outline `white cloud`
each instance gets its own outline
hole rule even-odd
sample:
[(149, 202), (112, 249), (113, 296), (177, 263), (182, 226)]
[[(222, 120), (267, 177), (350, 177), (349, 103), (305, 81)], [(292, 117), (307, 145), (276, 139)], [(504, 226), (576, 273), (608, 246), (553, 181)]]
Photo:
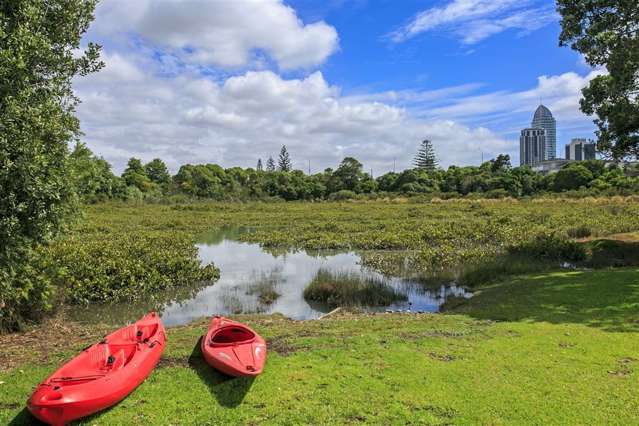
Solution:
[(402, 42), (428, 31), (439, 31), (450, 32), (456, 36), (465, 44), (470, 45), (475, 44), (495, 34), (511, 29), (518, 29), (521, 34), (528, 33), (544, 26), (556, 19), (556, 14), (552, 6), (545, 5), (541, 6), (533, 5), (531, 0), (454, 0), (444, 6), (429, 8), (419, 13), (405, 25), (389, 35), (390, 39), (395, 42)]
[(185, 62), (206, 66), (216, 66), (230, 68), (238, 68), (263, 62), (260, 52), (264, 52), (283, 69), (306, 68), (323, 63), (338, 47), (338, 36), (335, 28), (322, 21), (306, 24), (298, 18), (295, 11), (280, 0), (191, 0), (187, 1), (169, 0), (106, 0), (101, 2), (96, 13), (95, 33), (102, 36), (117, 37), (137, 36), (149, 44), (171, 52)]
[[(390, 170), (395, 158), (398, 168), (408, 167), (419, 141), (426, 137), (432, 139), (443, 165), (478, 163), (480, 150), (491, 153), (513, 150), (513, 142), (506, 141), (485, 128), (473, 128), (448, 120), (418, 120), (403, 108), (374, 100), (369, 101), (341, 96), (339, 88), (329, 85), (319, 71), (300, 79), (285, 79), (270, 71), (253, 71), (216, 82), (197, 74), (184, 73), (175, 78), (160, 77), (147, 70), (144, 80), (125, 79), (117, 72), (78, 79), (74, 87), (83, 101), (78, 110), (86, 140), (93, 149), (115, 165), (116, 171), (121, 171), (129, 157), (136, 156), (148, 161), (155, 157), (162, 157), (175, 172), (180, 164), (214, 162), (227, 167), (237, 165), (253, 168), (258, 158), (266, 159), (270, 155), (276, 156), (282, 144), (286, 144), (295, 160), (295, 166), (304, 169), (308, 159), (314, 171), (329, 167), (335, 167), (344, 156), (353, 156), (363, 161), (367, 169), (373, 168), (376, 174)], [(106, 55), (108, 71), (114, 58), (118, 68), (142, 72), (132, 61), (123, 66), (121, 56)]]

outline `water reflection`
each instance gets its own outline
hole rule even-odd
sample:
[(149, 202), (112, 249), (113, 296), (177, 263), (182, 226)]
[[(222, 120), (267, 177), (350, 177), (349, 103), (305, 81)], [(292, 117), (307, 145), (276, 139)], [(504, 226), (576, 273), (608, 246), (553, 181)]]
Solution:
[[(199, 317), (214, 314), (245, 313), (281, 313), (293, 319), (313, 319), (328, 311), (330, 307), (319, 304), (308, 304), (303, 297), (303, 290), (321, 269), (378, 277), (396, 289), (407, 295), (407, 301), (380, 308), (368, 308), (372, 310), (404, 310), (436, 312), (449, 296), (470, 297), (463, 288), (453, 285), (442, 285), (435, 289), (425, 287), (420, 282), (393, 277), (385, 277), (360, 265), (360, 256), (355, 253), (315, 252), (310, 254), (304, 251), (276, 253), (264, 250), (259, 245), (237, 241), (239, 234), (237, 228), (209, 235), (197, 246), (202, 262), (214, 262), (221, 271), (220, 280), (213, 285), (202, 290), (192, 299), (182, 303), (171, 304), (165, 308), (162, 317), (167, 325), (183, 324)], [(279, 297), (268, 305), (259, 301), (259, 292), (251, 291), (255, 283), (267, 280)]]
[[(201, 261), (206, 263), (213, 262), (221, 271), (219, 280), (211, 285), (206, 284), (194, 287), (185, 297), (156, 298), (155, 302), (102, 307), (102, 313), (97, 314), (102, 322), (112, 318), (119, 322), (124, 318), (131, 320), (137, 319), (145, 310), (154, 309), (160, 312), (166, 326), (186, 324), (197, 318), (218, 314), (261, 313), (268, 314), (277, 312), (294, 319), (314, 319), (331, 309), (327, 306), (315, 303), (309, 304), (303, 297), (303, 290), (313, 279), (320, 269), (376, 277), (407, 296), (407, 300), (384, 307), (362, 308), (369, 311), (399, 310), (410, 310), (416, 312), (436, 312), (446, 299), (452, 296), (461, 297), (471, 297), (464, 289), (453, 284), (429, 286), (414, 280), (383, 276), (361, 265), (361, 258), (357, 253), (315, 252), (276, 250), (266, 250), (256, 244), (237, 241), (243, 229), (224, 229), (205, 236), (197, 246)], [(93, 306), (85, 313), (95, 318), (100, 307)], [(82, 310), (75, 312), (76, 319), (82, 319)]]

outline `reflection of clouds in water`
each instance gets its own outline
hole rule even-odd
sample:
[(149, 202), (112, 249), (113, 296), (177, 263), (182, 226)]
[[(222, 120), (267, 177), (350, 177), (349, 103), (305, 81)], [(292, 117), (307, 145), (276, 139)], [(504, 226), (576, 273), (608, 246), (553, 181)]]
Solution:
[[(415, 311), (436, 311), (449, 295), (464, 296), (464, 290), (454, 286), (443, 286), (438, 289), (426, 288), (418, 282), (397, 278), (387, 278), (360, 265), (360, 257), (354, 253), (313, 253), (312, 256), (303, 251), (291, 252), (274, 255), (265, 251), (258, 245), (223, 239), (213, 244), (198, 244), (199, 256), (203, 263), (213, 262), (221, 271), (220, 279), (213, 285), (203, 289), (190, 300), (179, 304), (169, 304), (161, 315), (166, 325), (175, 325), (187, 323), (196, 318), (216, 314), (249, 313), (273, 313), (278, 312), (294, 319), (310, 319), (318, 317), (327, 310), (321, 306), (311, 306), (303, 299), (303, 290), (313, 279), (320, 269), (327, 269), (333, 271), (353, 272), (361, 275), (377, 277), (409, 296), (408, 301), (392, 305), (389, 309), (405, 309), (410, 308)], [(269, 282), (280, 295), (271, 305), (260, 304), (257, 291), (250, 291), (253, 285), (261, 280)]]

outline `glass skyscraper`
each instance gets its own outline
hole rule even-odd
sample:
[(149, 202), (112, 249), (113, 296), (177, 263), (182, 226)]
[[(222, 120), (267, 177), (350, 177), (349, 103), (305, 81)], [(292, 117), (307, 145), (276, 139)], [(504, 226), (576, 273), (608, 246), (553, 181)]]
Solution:
[(546, 133), (545, 129), (539, 128), (529, 128), (521, 130), (520, 141), (520, 165), (522, 166), (527, 165), (532, 167), (537, 165), (544, 160), (544, 156), (546, 152)]
[(556, 139), (556, 121), (548, 108), (540, 104), (536, 111), (535, 111), (531, 126), (533, 128), (541, 128), (546, 131), (545, 140), (545, 151), (543, 160), (551, 160), (556, 158), (556, 148), (557, 144)]

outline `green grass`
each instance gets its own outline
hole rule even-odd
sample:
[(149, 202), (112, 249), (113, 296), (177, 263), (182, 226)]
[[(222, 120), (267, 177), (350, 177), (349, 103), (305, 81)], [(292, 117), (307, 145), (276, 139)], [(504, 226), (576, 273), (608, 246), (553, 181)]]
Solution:
[[(223, 378), (203, 363), (197, 340), (206, 327), (206, 320), (170, 330), (169, 342), (160, 365), (143, 384), (119, 405), (84, 422), (88, 424), (132, 425), (277, 424), (348, 424), (357, 423), (390, 424), (447, 424), (464, 425), (487, 424), (639, 424), (639, 269), (628, 269), (532, 274), (492, 284), (448, 314), (415, 314), (344, 315), (318, 321), (294, 322), (278, 316), (240, 317), (268, 339), (269, 354), (265, 372), (254, 381)], [(26, 349), (22, 363), (0, 374), (0, 424), (27, 424), (31, 420), (22, 408), (33, 386), (53, 370), (62, 359), (71, 356), (95, 335), (66, 346)], [(35, 330), (46, 338), (47, 330)]]
[(398, 301), (406, 300), (407, 296), (397, 291), (385, 283), (382, 279), (370, 276), (362, 276), (358, 274), (346, 271), (332, 271), (324, 269), (320, 269), (304, 291), (304, 297), (307, 301), (324, 303), (331, 307), (346, 306), (386, 306)]

